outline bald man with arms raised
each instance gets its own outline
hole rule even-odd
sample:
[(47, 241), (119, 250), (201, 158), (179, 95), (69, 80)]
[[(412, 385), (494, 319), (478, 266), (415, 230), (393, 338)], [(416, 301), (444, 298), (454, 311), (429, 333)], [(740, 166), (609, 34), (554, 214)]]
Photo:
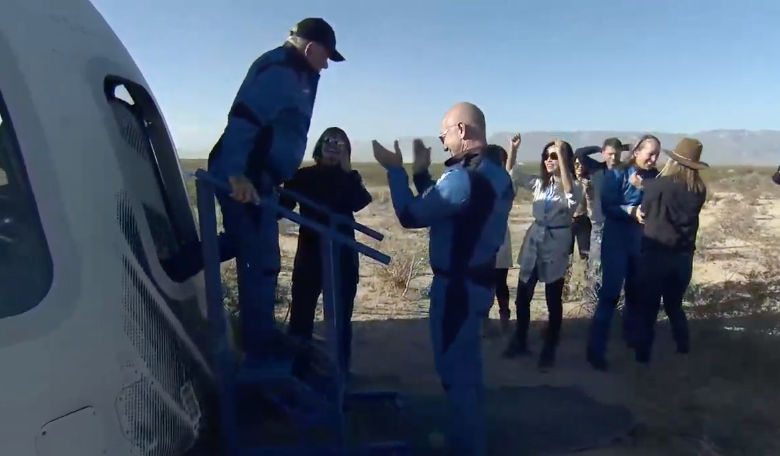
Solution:
[(412, 195), (397, 140), (394, 153), (376, 142), (372, 143), (375, 157), (386, 169), (394, 209), (402, 226), (409, 229), (430, 228), (429, 259), (433, 274), (429, 318), (435, 365), (453, 413), (449, 446), (459, 454), (481, 456), (486, 454), (485, 425), (482, 407), (483, 381), (480, 327), (493, 300), (495, 257), (503, 242), (514, 195), (509, 176), (502, 166), (500, 157), (488, 155), (485, 118), (481, 110), (471, 103), (458, 103), (448, 110), (442, 121), (439, 137), (451, 157), (446, 161), (444, 173), (434, 182), (429, 172), (430, 150), (419, 140), (414, 141), (414, 158), (413, 179), (418, 195)]

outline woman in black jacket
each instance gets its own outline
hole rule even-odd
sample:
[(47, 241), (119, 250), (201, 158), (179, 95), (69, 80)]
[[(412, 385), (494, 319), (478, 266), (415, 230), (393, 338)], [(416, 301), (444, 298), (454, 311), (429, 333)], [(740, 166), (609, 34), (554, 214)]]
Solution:
[[(313, 152), (314, 165), (299, 168), (290, 180), (285, 183), (284, 187), (338, 214), (354, 219), (354, 214), (367, 206), (373, 199), (364, 186), (360, 174), (351, 168), (351, 144), (345, 132), (341, 128), (332, 127), (325, 130), (315, 145)], [(322, 262), (319, 233), (301, 225), (299, 233), (297, 249), (293, 267), (291, 292), (292, 298), (288, 333), (305, 341), (312, 339), (317, 302), (322, 290)], [(349, 368), (351, 356), (351, 321), (359, 276), (358, 252), (348, 246), (342, 246), (340, 253), (340, 292), (341, 302), (336, 305), (342, 316), (341, 352), (343, 356), (342, 365), (345, 371)], [(327, 224), (327, 217), (305, 204), (300, 204), (301, 216)], [(281, 205), (291, 210), (295, 208), (297, 201), (283, 196), (280, 200)], [(354, 228), (341, 225), (338, 231), (354, 240)]]
[(690, 351), (690, 340), (686, 315), (682, 307), (683, 298), (692, 277), (695, 245), (699, 224), (699, 215), (706, 199), (706, 187), (699, 174), (699, 170), (707, 168), (707, 164), (700, 160), (703, 149), (702, 143), (695, 139), (683, 138), (672, 151), (663, 150), (670, 157), (656, 179), (648, 179), (641, 183), (644, 190), (640, 218), (644, 224), (639, 280), (640, 294), (638, 311), (640, 316), (635, 346), (636, 360), (642, 363), (649, 363), (654, 335), (654, 327), (662, 301), (677, 347), (677, 353), (686, 354)]

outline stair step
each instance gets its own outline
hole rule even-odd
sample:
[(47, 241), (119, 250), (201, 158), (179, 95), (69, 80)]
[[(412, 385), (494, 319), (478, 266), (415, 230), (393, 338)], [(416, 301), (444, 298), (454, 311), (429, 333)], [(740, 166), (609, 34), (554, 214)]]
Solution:
[(292, 377), (292, 369), (293, 361), (290, 359), (272, 359), (260, 364), (255, 364), (243, 363), (236, 374), (235, 381), (240, 385), (263, 384), (270, 382), (283, 381)]
[(400, 394), (396, 391), (349, 391), (344, 394), (344, 411), (348, 410), (357, 405), (368, 402), (376, 402), (385, 403), (397, 409), (402, 408), (402, 399)]
[(259, 387), (260, 394), (277, 407), (287, 416), (300, 425), (308, 426), (329, 418), (333, 413), (334, 404), (326, 397), (316, 391), (304, 381), (292, 374), (292, 362), (283, 360), (272, 360), (271, 362), (255, 363), (244, 363), (236, 374), (235, 380), (237, 384), (244, 388)]

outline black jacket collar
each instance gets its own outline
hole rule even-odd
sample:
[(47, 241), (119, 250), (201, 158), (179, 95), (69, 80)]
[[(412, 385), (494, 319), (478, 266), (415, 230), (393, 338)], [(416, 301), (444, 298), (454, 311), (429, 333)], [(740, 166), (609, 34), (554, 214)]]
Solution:
[(486, 159), (495, 161), (500, 164), (500, 157), (492, 157), (488, 152), (488, 148), (483, 148), (470, 151), (460, 155), (454, 156), (445, 161), (445, 166), (448, 167), (454, 166), (460, 163), (463, 163), (463, 168), (472, 169), (477, 168), (482, 161)]

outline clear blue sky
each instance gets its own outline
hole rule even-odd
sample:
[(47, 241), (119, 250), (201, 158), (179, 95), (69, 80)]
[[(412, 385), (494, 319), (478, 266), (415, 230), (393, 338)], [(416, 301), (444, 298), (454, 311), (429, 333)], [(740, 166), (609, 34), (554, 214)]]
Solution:
[(777, 129), (780, 116), (780, 0), (527, 0), (515, 2), (494, 0), (400, 0), (386, 1), (328, 0), (269, 1), (255, 0), (92, 0), (131, 52), (159, 101), (180, 150), (187, 152), (207, 151), (222, 131), (229, 105), (252, 60), (282, 42), (295, 22), (307, 16), (323, 17), (335, 27), (339, 48), (348, 60), (323, 72), (310, 134), (316, 135), (327, 126), (342, 126), (354, 139), (388, 139), (400, 136), (436, 136), (443, 111), (456, 100), (474, 101), (486, 112), (489, 131), (578, 130), (634, 130), (686, 132), (720, 128)]

